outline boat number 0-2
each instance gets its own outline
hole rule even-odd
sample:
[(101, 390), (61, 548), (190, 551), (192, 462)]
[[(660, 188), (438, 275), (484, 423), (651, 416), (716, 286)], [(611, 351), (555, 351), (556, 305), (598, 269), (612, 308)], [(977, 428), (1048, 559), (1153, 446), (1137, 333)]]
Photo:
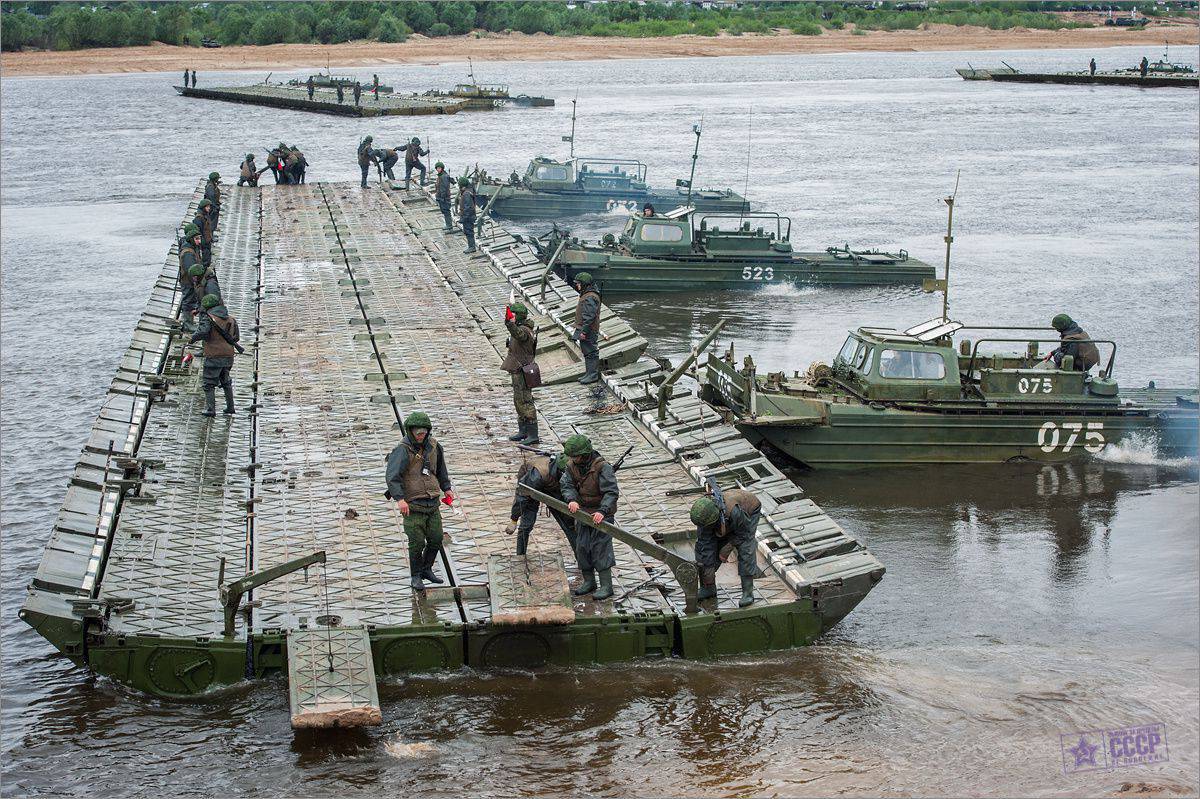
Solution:
[(1018, 382), (1018, 391), (1023, 394), (1034, 393), (1052, 393), (1053, 388), (1051, 378), (1047, 377), (1021, 377)]
[[(1060, 450), (1065, 453), (1070, 451), (1077, 446), (1081, 446), (1090, 453), (1099, 453), (1104, 447), (1106, 443), (1103, 431), (1104, 422), (1087, 422), (1085, 431), (1085, 423), (1075, 422), (1065, 422), (1060, 425), (1051, 421), (1042, 424), (1038, 432), (1038, 444), (1041, 450), (1048, 453)], [(1082, 433), (1083, 441), (1079, 441)]]
[(773, 267), (751, 267), (747, 266), (742, 269), (741, 276), (743, 280), (773, 280)]

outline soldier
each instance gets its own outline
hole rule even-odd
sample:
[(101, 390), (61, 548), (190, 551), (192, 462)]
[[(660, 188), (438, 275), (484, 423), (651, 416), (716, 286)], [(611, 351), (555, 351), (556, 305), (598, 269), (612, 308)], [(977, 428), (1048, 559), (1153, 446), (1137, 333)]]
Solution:
[(1093, 76), (1096, 74), (1097, 64), (1094, 58), (1091, 58), (1089, 64), (1090, 75)]
[(192, 222), (200, 231), (200, 246), (201, 262), (206, 265), (211, 262), (211, 256), (213, 240), (213, 232), (214, 224), (212, 214), (212, 202), (207, 199), (202, 199), (198, 205), (198, 211)]
[(1148, 63), (1148, 58), (1144, 56), (1140, 63), (1140, 74), (1143, 79), (1147, 76), (1149, 61)]
[(419, 160), (421, 155), (428, 155), (428, 149), (421, 149), (419, 137), (413, 137), (408, 145), (404, 148), (405, 154), (405, 190), (408, 190), (412, 171), (416, 168), (420, 174), (420, 185), (424, 185), (426, 181), (426, 166)]
[[(554, 457), (541, 452), (528, 454), (518, 472), (517, 479), (518, 486), (526, 486), (564, 502), (560, 484), (562, 474), (569, 460), (565, 454)], [(530, 534), (535, 524), (540, 505), (540, 501), (521, 493), (519, 487), (515, 494), (510, 516), (510, 522), (504, 527), (507, 534), (517, 533), (516, 554), (526, 555)], [(548, 511), (561, 528), (574, 552), (576, 536), (574, 519), (551, 507)]]
[(408, 542), (411, 587), (416, 590), (424, 590), (424, 581), (439, 584), (443, 582), (433, 571), (433, 565), (444, 540), (439, 505), (439, 498), (448, 505), (453, 502), (454, 496), (441, 445), (430, 435), (432, 422), (424, 412), (413, 412), (404, 420), (405, 435), (400, 444), (394, 448), (387, 458), (386, 477), (389, 497), (397, 501)]
[(695, 561), (699, 570), (700, 589), (697, 597), (702, 600), (716, 597), (716, 572), (721, 563), (720, 552), (724, 545), (730, 545), (737, 550), (738, 573), (741, 579), (742, 594), (738, 607), (746, 607), (754, 603), (753, 586), (755, 577), (761, 576), (757, 564), (756, 529), (761, 517), (761, 503), (751, 492), (740, 489), (732, 489), (722, 492), (718, 489), (710, 488), (713, 494), (696, 500), (691, 507), (690, 518), (697, 528), (697, 540), (695, 546)]
[(189, 73), (186, 68), (183, 73), (183, 85), (186, 89), (189, 85)]
[(226, 402), (224, 414), (234, 415), (233, 388), (230, 373), (234, 360), (240, 333), (236, 319), (230, 314), (217, 296), (209, 294), (202, 299), (203, 311), (197, 332), (191, 338), (192, 342), (202, 341), (204, 364), (202, 378), (202, 386), (205, 396), (206, 405), (203, 416), (215, 417), (215, 390), (218, 385), (222, 387)]
[(269, 167), (265, 167), (261, 170), (256, 168), (255, 157), (253, 153), (247, 153), (240, 167), (238, 186), (248, 185), (252, 187), (258, 187), (258, 177)]
[(373, 88), (374, 98), (377, 103), (379, 100), (379, 85), (380, 87), (379, 79), (377, 74), (373, 74)]
[(279, 168), (280, 164), (280, 152), (278, 148), (274, 148), (268, 152), (267, 167), (270, 171), (276, 184), (279, 184), (281, 179)]
[(183, 237), (180, 243), (178, 254), (179, 264), (179, 282), (181, 293), (181, 309), (180, 316), (182, 328), (187, 331), (195, 331), (195, 326), (192, 320), (199, 304), (199, 298), (196, 296), (190, 274), (191, 267), (202, 264), (202, 236), (200, 228), (194, 223), (187, 223), (183, 229)]
[(643, 207), (642, 211), (643, 213), (643, 217), (649, 218), (655, 216), (655, 209), (652, 203), (646, 202)]
[(356, 80), (353, 86), (353, 93), (354, 103), (357, 108), (360, 104), (361, 92), (361, 87), (360, 83)]
[(195, 264), (189, 268), (188, 272), (193, 288), (194, 296), (205, 297), (211, 295), (221, 299), (221, 293), (215, 270), (211, 265)]
[(196, 71), (193, 69), (191, 72), (191, 84), (194, 89), (197, 84), (197, 78)]
[(373, 141), (372, 136), (368, 135), (362, 139), (359, 145), (357, 153), (358, 162), (361, 170), (361, 187), (366, 188), (369, 170), (371, 164), (374, 160), (371, 150), (371, 145)]
[(220, 180), (220, 174), (214, 171), (208, 175), (208, 181), (205, 186), (204, 197), (212, 203), (212, 224), (214, 233), (217, 226), (221, 209), (221, 192), (219, 184)]
[(306, 181), (304, 181), (307, 162), (303, 154), (298, 147), (292, 147), (288, 153), (284, 163), (284, 167), (290, 184), (302, 184)]
[(468, 244), (464, 252), (468, 254), (476, 252), (475, 235), (476, 204), (475, 193), (467, 177), (463, 176), (458, 178), (459, 190), (456, 210), (459, 216), (461, 225)]
[(528, 310), (522, 303), (516, 303), (505, 309), (505, 322), (509, 335), (507, 342), (507, 353), (500, 368), (510, 373), (513, 391), (513, 398), (518, 420), (518, 432), (508, 439), (528, 446), (539, 443), (538, 424), (532, 389), (528, 385), (522, 368), (534, 361), (536, 349), (536, 335), (532, 321), (528, 317)]
[(307, 95), (309, 100), (313, 100), (314, 94), (314, 83), (313, 78), (310, 74), (306, 82)]
[(379, 162), (385, 176), (390, 180), (396, 179), (392, 169), (399, 160), (399, 156), (398, 151), (403, 148), (398, 147), (396, 148), (385, 148), (377, 152), (376, 158)]
[(450, 231), (454, 230), (451, 214), (451, 178), (445, 170), (444, 164), (439, 161), (435, 165), (435, 198), (438, 206), (444, 218), (444, 231)]
[[(619, 495), (619, 490), (614, 471), (604, 458), (595, 452), (590, 441), (585, 435), (574, 434), (564, 442), (564, 449), (569, 461), (560, 481), (561, 492), (572, 514), (582, 510), (591, 516), (591, 523), (613, 522)], [(611, 535), (586, 522), (576, 521), (575, 538), (575, 555), (585, 582), (571, 592), (577, 596), (593, 593), (593, 600), (603, 600), (612, 596), (611, 568), (616, 564)], [(597, 571), (599, 575), (599, 590), (596, 581)]]
[(1090, 336), (1068, 315), (1060, 313), (1052, 318), (1052, 327), (1057, 330), (1063, 343), (1048, 356), (1061, 369), (1064, 356), (1072, 356), (1072, 369), (1076, 371), (1088, 372), (1091, 368), (1099, 363), (1100, 357), (1098, 348), (1091, 340)]
[(575, 276), (575, 286), (580, 293), (575, 314), (575, 326), (573, 337), (579, 344), (584, 357), (585, 373), (578, 382), (584, 384), (596, 383), (599, 379), (599, 349), (601, 298), (590, 273), (581, 272)]
[(340, 82), (336, 84), (336, 91), (337, 103), (339, 104), (343, 103), (344, 98), (344, 94), (342, 85)]

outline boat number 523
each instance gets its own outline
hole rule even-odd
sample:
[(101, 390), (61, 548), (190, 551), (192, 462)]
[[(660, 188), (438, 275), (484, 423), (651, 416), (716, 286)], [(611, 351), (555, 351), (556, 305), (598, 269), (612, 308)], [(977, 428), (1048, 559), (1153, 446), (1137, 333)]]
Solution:
[(1038, 444), (1041, 450), (1048, 453), (1056, 451), (1069, 452), (1077, 446), (1081, 446), (1090, 453), (1098, 453), (1103, 449), (1106, 443), (1103, 431), (1103, 422), (1065, 422), (1060, 425), (1051, 421), (1042, 424), (1038, 432)]
[(773, 267), (751, 267), (747, 266), (742, 269), (741, 276), (743, 280), (764, 280), (768, 281), (773, 280)]

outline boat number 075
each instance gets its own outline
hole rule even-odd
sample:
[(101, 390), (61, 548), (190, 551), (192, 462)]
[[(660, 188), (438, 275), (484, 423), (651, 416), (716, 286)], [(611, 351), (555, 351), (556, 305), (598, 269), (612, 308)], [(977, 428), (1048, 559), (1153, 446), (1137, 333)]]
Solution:
[(1023, 394), (1036, 393), (1052, 393), (1053, 387), (1051, 378), (1047, 377), (1021, 377), (1018, 382), (1018, 391)]
[[(1104, 447), (1106, 443), (1103, 431), (1103, 422), (1087, 422), (1085, 431), (1085, 423), (1075, 422), (1065, 422), (1060, 425), (1051, 421), (1042, 424), (1038, 432), (1038, 444), (1041, 450), (1048, 453), (1059, 450), (1065, 453), (1080, 445), (1089, 453), (1099, 453)], [(1082, 434), (1083, 440), (1079, 441)]]
[(773, 280), (773, 267), (751, 267), (747, 266), (742, 269), (741, 276), (743, 280), (764, 280), (768, 281)]

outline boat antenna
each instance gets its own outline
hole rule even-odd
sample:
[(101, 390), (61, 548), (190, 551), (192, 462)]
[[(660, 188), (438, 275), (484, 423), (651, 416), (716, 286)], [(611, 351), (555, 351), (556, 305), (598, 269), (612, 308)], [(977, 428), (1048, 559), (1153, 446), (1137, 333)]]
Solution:
[(699, 124), (694, 124), (692, 130), (696, 137), (694, 147), (691, 166), (691, 170), (687, 184), (687, 194), (685, 202), (685, 207), (690, 207), (690, 202), (694, 177), (698, 156), (698, 150), (702, 132), (703, 116)]
[(476, 83), (473, 72), (473, 64), (472, 59), (468, 56), (469, 72), (469, 78), (472, 84)]
[(954, 205), (962, 170), (958, 170), (954, 190), (951, 196), (945, 198), (944, 201), (948, 208), (948, 215), (947, 232), (944, 240), (946, 244), (945, 266), (944, 279), (940, 282), (943, 295), (942, 319), (949, 321), (948, 307), (949, 303), (949, 280), (951, 245), (953, 241), (952, 226)]
[(748, 116), (749, 122), (748, 128), (747, 145), (746, 168), (743, 195), (743, 201), (741, 204), (739, 212), (739, 228), (740, 228), (747, 204), (746, 199), (748, 193), (748, 189), (751, 155), (752, 125), (753, 117), (753, 108), (751, 105)]
[(571, 129), (570, 135), (562, 138), (562, 140), (570, 143), (570, 154), (569, 158), (573, 159), (574, 147), (574, 138), (576, 119), (576, 109), (578, 93), (577, 91), (575, 97), (571, 100), (572, 106)]

